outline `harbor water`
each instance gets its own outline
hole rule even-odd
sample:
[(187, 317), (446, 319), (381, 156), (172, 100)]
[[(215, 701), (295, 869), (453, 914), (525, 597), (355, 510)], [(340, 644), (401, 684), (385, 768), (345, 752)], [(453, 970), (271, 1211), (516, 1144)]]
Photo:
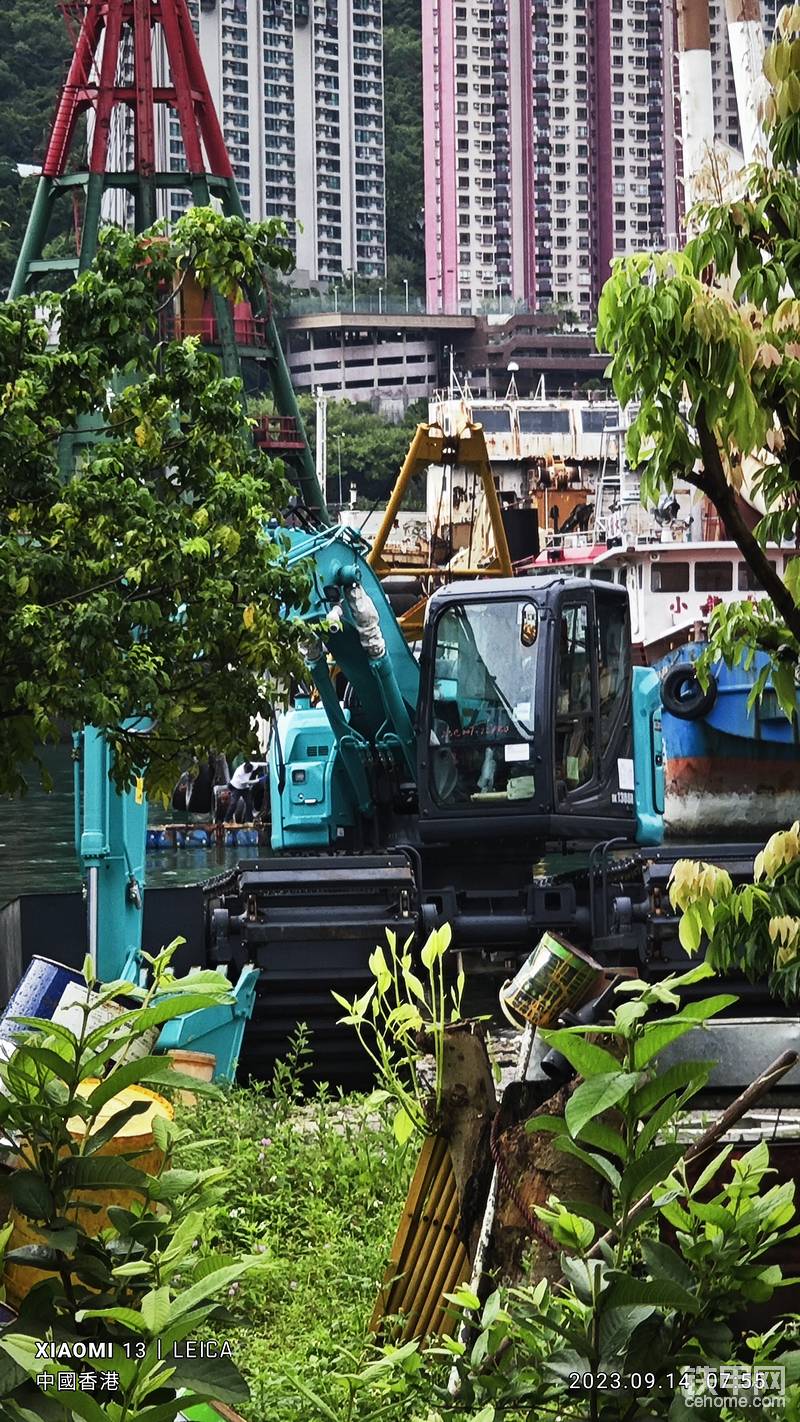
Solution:
[[(75, 889), (80, 885), (81, 878), (74, 845), (74, 811), (71, 751), (68, 745), (45, 747), (42, 757), (55, 785), (49, 794), (41, 788), (38, 770), (33, 765), (28, 772), (29, 792), (19, 800), (0, 797), (0, 906), (21, 894), (38, 891)], [(190, 884), (206, 880), (241, 860), (263, 856), (266, 851), (255, 846), (216, 846), (181, 850), (167, 849), (149, 851), (147, 857), (147, 883), (153, 886)], [(151, 808), (151, 821), (162, 824), (171, 818), (159, 805)]]

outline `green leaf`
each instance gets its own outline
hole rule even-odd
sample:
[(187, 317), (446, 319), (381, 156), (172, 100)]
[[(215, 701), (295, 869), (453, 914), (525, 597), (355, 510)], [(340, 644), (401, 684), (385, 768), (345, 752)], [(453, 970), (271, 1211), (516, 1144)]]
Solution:
[(414, 1134), (415, 1128), (414, 1122), (404, 1107), (401, 1106), (396, 1113), (393, 1120), (393, 1130), (396, 1139), (401, 1146), (405, 1144), (411, 1137)]
[(150, 1178), (121, 1157), (111, 1156), (74, 1156), (65, 1159), (59, 1166), (59, 1176), (62, 1183), (68, 1190), (99, 1190), (118, 1187), (136, 1190), (146, 1194)]
[(232, 1405), (246, 1403), (250, 1397), (250, 1392), (247, 1384), (232, 1360), (226, 1357), (207, 1357), (176, 1360), (169, 1386), (186, 1389), (214, 1401)]
[(589, 1220), (599, 1228), (601, 1232), (605, 1233), (613, 1229), (614, 1221), (609, 1213), (599, 1206), (587, 1201), (565, 1200), (560, 1203), (572, 1214), (578, 1215)]
[(644, 1035), (636, 1044), (634, 1050), (634, 1062), (637, 1067), (643, 1067), (667, 1047), (694, 1029), (697, 1024), (674, 1020), (669, 1022), (648, 1024)]
[(566, 1134), (557, 1138), (556, 1144), (558, 1149), (575, 1157), (608, 1182), (614, 1190), (619, 1186), (620, 1172), (614, 1165), (603, 1156), (584, 1150)]
[(594, 1120), (585, 1124), (580, 1133), (581, 1142), (613, 1155), (623, 1161), (627, 1161), (629, 1153), (626, 1141), (618, 1131), (602, 1120)]
[(637, 1158), (643, 1157), (649, 1150), (657, 1136), (670, 1121), (678, 1110), (679, 1098), (674, 1095), (667, 1098), (660, 1105), (650, 1116), (641, 1130), (636, 1140), (634, 1153)]
[(616, 1072), (595, 1076), (579, 1085), (568, 1102), (565, 1112), (565, 1117), (571, 1136), (576, 1139), (586, 1123), (618, 1103), (633, 1090), (641, 1079), (638, 1072), (628, 1073), (622, 1072), (617, 1068)]
[(603, 1306), (599, 1321), (599, 1346), (604, 1365), (612, 1362), (626, 1353), (637, 1328), (655, 1313), (655, 1305), (636, 1304), (611, 1308)]
[(85, 1038), (84, 1051), (98, 1049), (112, 1041), (117, 1043), (117, 1050), (129, 1039), (141, 1036), (155, 1027), (160, 1026), (184, 1013), (202, 1010), (219, 1003), (221, 997), (207, 992), (195, 992), (191, 994), (174, 994), (157, 1000), (147, 1008), (134, 1008), (115, 1017), (112, 1022), (103, 1024), (93, 1029)]
[(623, 1202), (627, 1204), (633, 1203), (644, 1196), (661, 1181), (667, 1177), (677, 1162), (684, 1155), (685, 1147), (678, 1142), (654, 1147), (629, 1165), (623, 1175), (620, 1188), (620, 1195)]
[(185, 1215), (174, 1232), (166, 1248), (161, 1252), (160, 1261), (162, 1265), (170, 1266), (183, 1258), (190, 1251), (194, 1241), (201, 1236), (204, 1221), (206, 1217), (205, 1212), (200, 1210), (194, 1210)]
[(99, 1128), (87, 1136), (85, 1145), (86, 1153), (90, 1155), (97, 1151), (123, 1129), (128, 1121), (148, 1110), (151, 1104), (151, 1100), (145, 1099), (140, 1101), (136, 1101), (116, 1112)]
[(692, 1086), (695, 1091), (701, 1089), (707, 1082), (713, 1069), (713, 1064), (707, 1061), (689, 1062), (678, 1062), (640, 1088), (635, 1094), (631, 1103), (632, 1109), (637, 1116), (646, 1117), (659, 1103), (662, 1099), (684, 1086)]
[(728, 1007), (734, 1005), (738, 1000), (735, 994), (719, 994), (697, 1002), (687, 1003), (681, 1008), (681, 1016), (696, 1023), (701, 1023), (722, 1012)]
[(698, 950), (702, 937), (702, 925), (700, 915), (696, 904), (691, 904), (684, 911), (679, 921), (678, 932), (679, 941), (687, 953), (693, 953)]
[(568, 1133), (566, 1122), (563, 1117), (541, 1114), (532, 1117), (525, 1121), (525, 1129), (528, 1134), (541, 1131), (559, 1135), (563, 1135)]
[(149, 1074), (163, 1068), (164, 1058), (150, 1055), (125, 1063), (111, 1072), (88, 1096), (86, 1100), (92, 1114), (96, 1115), (104, 1105), (127, 1087), (140, 1084)]
[(13, 1206), (22, 1214), (29, 1218), (37, 1220), (46, 1220), (52, 1218), (55, 1212), (55, 1201), (46, 1181), (36, 1172), (25, 1169), (17, 1169), (10, 1177), (8, 1188)]
[(632, 1305), (652, 1305), (656, 1308), (674, 1309), (680, 1312), (695, 1314), (699, 1311), (700, 1306), (693, 1295), (670, 1279), (643, 1280), (632, 1278), (615, 1279), (604, 1296), (604, 1307), (610, 1309)]
[(268, 1261), (263, 1256), (247, 1256), (214, 1272), (185, 1290), (173, 1301), (172, 1318), (176, 1321), (188, 1313), (198, 1305), (214, 1299), (233, 1282), (247, 1273), (262, 1271)]
[(584, 1036), (570, 1029), (540, 1031), (540, 1035), (548, 1047), (557, 1050), (575, 1067), (576, 1071), (586, 1079), (599, 1075), (619, 1071), (620, 1063), (610, 1052), (599, 1046), (586, 1040)]
[(171, 1300), (169, 1288), (164, 1285), (144, 1295), (140, 1304), (142, 1320), (150, 1335), (157, 1336), (161, 1334), (170, 1318), (171, 1308)]
[(696, 1281), (691, 1268), (670, 1246), (659, 1241), (644, 1239), (641, 1246), (643, 1257), (651, 1273), (665, 1276), (683, 1288), (690, 1291), (695, 1285)]
[(733, 1149), (733, 1143), (729, 1143), (722, 1148), (703, 1170), (691, 1190), (692, 1195), (698, 1195), (714, 1177), (727, 1159)]
[(98, 1318), (120, 1323), (137, 1333), (146, 1334), (147, 1327), (141, 1314), (133, 1309), (122, 1307), (112, 1307), (105, 1309), (83, 1309), (76, 1312), (75, 1316), (77, 1323), (92, 1318)]

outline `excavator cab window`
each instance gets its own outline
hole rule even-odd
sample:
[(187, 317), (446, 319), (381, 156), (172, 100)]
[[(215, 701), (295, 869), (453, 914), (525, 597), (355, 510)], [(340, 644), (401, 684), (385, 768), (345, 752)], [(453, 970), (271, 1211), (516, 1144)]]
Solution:
[(611, 763), (619, 753), (618, 744), (624, 723), (629, 719), (631, 665), (627, 607), (624, 598), (596, 587), (590, 596), (563, 601), (558, 622), (555, 729), (555, 779), (559, 797), (606, 781)]
[(598, 592), (596, 596), (596, 625), (597, 629), (599, 709), (601, 752), (604, 756), (611, 745), (619, 722), (627, 713), (630, 695), (631, 662), (627, 607), (617, 599)]
[(433, 801), (440, 806), (495, 806), (501, 802), (532, 800), (534, 793), (533, 756), (533, 713), (538, 637), (538, 610), (533, 602), (516, 599), (451, 605), (437, 621), (434, 650), (433, 703), (430, 736), (430, 787)]
[(595, 702), (589, 602), (582, 601), (562, 605), (559, 625), (555, 736), (555, 777), (569, 792), (591, 782), (595, 772), (596, 741), (595, 730)]

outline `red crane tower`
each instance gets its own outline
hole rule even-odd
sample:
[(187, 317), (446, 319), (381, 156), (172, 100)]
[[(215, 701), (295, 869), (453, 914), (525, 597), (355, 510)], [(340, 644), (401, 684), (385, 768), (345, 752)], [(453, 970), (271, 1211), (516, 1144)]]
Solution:
[[(30, 289), (42, 275), (65, 270), (80, 272), (90, 267), (96, 251), (104, 194), (121, 190), (129, 196), (135, 230), (144, 231), (156, 220), (158, 191), (187, 190), (192, 204), (202, 206), (218, 200), (227, 215), (245, 216), (185, 0), (63, 0), (64, 17), (77, 29), (73, 56), (59, 100), (32, 209), (9, 295), (12, 300)], [(197, 324), (201, 338), (218, 348), (226, 374), (241, 374), (243, 360), (265, 364), (278, 415), (262, 421), (255, 434), (260, 446), (287, 459), (294, 466), (307, 507), (324, 516), (324, 503), (266, 292), (251, 292), (252, 317), (238, 320), (227, 302), (215, 294), (211, 318)], [(78, 253), (74, 259), (48, 259), (44, 253), (55, 202), (64, 194), (83, 196)], [(178, 117), (185, 165), (181, 170), (159, 171), (157, 164), (157, 120), (159, 107)], [(125, 142), (112, 144), (112, 125), (119, 109), (126, 109)], [(79, 152), (79, 171), (70, 171), (70, 157)], [(86, 138), (79, 120), (87, 115)]]

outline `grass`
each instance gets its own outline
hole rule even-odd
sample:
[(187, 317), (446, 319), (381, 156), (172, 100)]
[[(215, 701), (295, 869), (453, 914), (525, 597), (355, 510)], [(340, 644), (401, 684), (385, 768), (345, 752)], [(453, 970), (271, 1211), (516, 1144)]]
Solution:
[(228, 1332), (238, 1362), (251, 1386), (251, 1403), (240, 1409), (249, 1422), (304, 1422), (326, 1415), (309, 1401), (308, 1390), (324, 1401), (336, 1418), (348, 1419), (347, 1387), (333, 1374), (356, 1370), (369, 1354), (368, 1323), (418, 1151), (413, 1141), (401, 1149), (395, 1139), (388, 1119), (359, 1096), (339, 1097), (323, 1090), (306, 1102), (299, 1100), (297, 1066), (304, 1049), (301, 1042), (293, 1062), (281, 1069), (272, 1085), (228, 1088), (223, 1099), (182, 1111), (181, 1124), (192, 1129), (193, 1140), (182, 1148), (183, 1163), (206, 1166), (220, 1162), (230, 1169), (225, 1201), (216, 1209), (212, 1232), (201, 1248), (210, 1252), (265, 1252), (272, 1264), (258, 1282), (232, 1286), (231, 1304), (242, 1325)]

